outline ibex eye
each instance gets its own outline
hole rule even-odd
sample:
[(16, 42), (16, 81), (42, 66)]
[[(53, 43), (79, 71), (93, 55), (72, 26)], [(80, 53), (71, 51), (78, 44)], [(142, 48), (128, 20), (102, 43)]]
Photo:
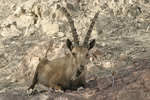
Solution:
[(86, 57), (90, 56), (88, 55), (90, 54), (86, 54)]
[(89, 57), (89, 53), (88, 55), (87, 53), (85, 58), (88, 58)]
[(73, 56), (76, 56), (75, 53), (72, 53)]

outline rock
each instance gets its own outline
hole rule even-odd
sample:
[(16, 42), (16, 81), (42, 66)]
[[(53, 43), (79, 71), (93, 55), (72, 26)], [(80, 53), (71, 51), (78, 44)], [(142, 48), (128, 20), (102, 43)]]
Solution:
[(106, 100), (107, 98), (107, 96), (102, 95), (98, 95), (96, 98), (96, 100)]
[(58, 32), (57, 36), (60, 37), (64, 37), (64, 33), (62, 32)]
[(38, 94), (40, 95), (36, 95), (30, 100), (49, 100), (49, 97), (48, 96), (43, 94)]
[(96, 66), (92, 66), (88, 68), (87, 66), (88, 73), (93, 74), (91, 73), (97, 72), (101, 69), (100, 68)]
[(4, 97), (0, 97), (0, 100), (6, 100), (6, 98)]
[(64, 49), (68, 49), (68, 47), (67, 47), (65, 42), (61, 42), (59, 48), (60, 50)]
[(13, 77), (10, 75), (5, 78), (8, 80), (12, 78)]
[(141, 51), (142, 52), (146, 52), (147, 51), (146, 48), (142, 48)]
[(107, 61), (102, 63), (104, 68), (110, 68), (114, 67), (115, 64), (113, 62)]
[(128, 59), (128, 55), (122, 53), (121, 55), (120, 53), (120, 60), (124, 61)]
[(24, 11), (26, 12), (24, 13), (28, 13), (27, 14), (32, 12), (32, 7), (33, 9), (34, 4), (38, 4), (39, 3), (35, 1), (37, 0), (32, 0), (24, 2), (21, 6), (22, 6)]
[(55, 23), (50, 22), (52, 21), (47, 20), (43, 20), (41, 25), (42, 27), (42, 29), (43, 33), (49, 36), (52, 36), (54, 33), (59, 32), (59, 25)]
[(92, 82), (96, 80), (98, 78), (96, 76), (92, 76), (86, 80), (88, 81), (86, 82)]
[(92, 50), (92, 54), (95, 56), (102, 55), (104, 54), (104, 51), (100, 48), (93, 48)]
[(77, 10), (73, 7), (75, 6), (70, 3), (64, 2), (63, 1), (63, 6), (68, 9), (73, 11)]
[(146, 30), (146, 32), (150, 32), (150, 26), (148, 26)]
[(150, 82), (145, 82), (144, 84), (146, 88), (148, 88), (150, 91)]
[(119, 92), (117, 96), (117, 100), (147, 100), (144, 96), (144, 94), (139, 90), (123, 90), (119, 91)]
[(85, 89), (83, 87), (79, 87), (78, 89), (77, 87), (77, 91), (81, 91)]
[(34, 16), (26, 15), (21, 15), (17, 21), (17, 27), (21, 29), (24, 28), (32, 26), (35, 24), (35, 20)]
[(102, 78), (98, 78), (98, 80), (97, 84), (100, 91), (106, 90), (107, 89), (112, 86), (113, 81), (111, 77), (100, 77)]
[(27, 27), (25, 32), (24, 35), (24, 36), (28, 36), (28, 37), (32, 35), (36, 32), (36, 28), (34, 27), (30, 27), (32, 28)]
[(124, 67), (128, 64), (124, 61), (117, 61), (114, 63), (114, 67)]
[(24, 12), (23, 8), (22, 7), (21, 5), (20, 7), (19, 7), (14, 11), (13, 15), (17, 17), (21, 16)]
[(129, 18), (134, 18), (140, 14), (141, 12), (141, 8), (139, 7), (135, 4), (136, 5), (131, 5), (125, 6), (122, 8), (122, 12), (124, 15), (128, 15)]
[(17, 27), (13, 25), (12, 24), (10, 28), (3, 28), (3, 32), (2, 30), (1, 35), (2, 36), (6, 38), (11, 38), (17, 36), (19, 36), (22, 32), (16, 28)]
[(34, 70), (36, 69), (36, 67), (39, 63), (39, 57), (32, 57), (29, 65), (28, 64), (28, 68), (30, 68)]
[(60, 21), (66, 20), (66, 19), (65, 15), (63, 11), (58, 4), (55, 4), (54, 8), (53, 6), (51, 17), (53, 20)]
[(41, 18), (41, 14), (40, 7), (37, 5), (35, 5), (33, 9), (35, 14), (37, 15), (39, 19)]

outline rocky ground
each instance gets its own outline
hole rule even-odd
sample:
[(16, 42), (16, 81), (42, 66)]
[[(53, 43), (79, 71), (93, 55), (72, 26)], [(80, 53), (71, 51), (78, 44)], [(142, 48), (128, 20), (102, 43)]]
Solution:
[[(149, 83), (150, 77), (150, 46), (150, 1), (146, 0), (78, 0), (78, 2), (73, 0), (25, 0), (1, 0), (0, 3), (0, 100), (38, 100), (67, 100), (65, 99), (74, 100), (82, 99), (89, 100), (150, 100), (150, 81)], [(30, 85), (33, 74), (40, 58), (43, 58), (48, 46), (50, 40), (52, 50), (48, 54), (49, 60), (55, 59), (64, 55), (69, 52), (65, 44), (65, 40), (68, 38), (72, 39), (69, 26), (62, 10), (58, 8), (57, 3), (67, 8), (75, 22), (75, 25), (80, 38), (81, 44), (89, 25), (90, 21), (97, 11), (101, 11), (91, 36), (91, 39), (96, 38), (96, 45), (93, 50), (90, 51), (90, 56), (87, 67), (88, 68), (87, 83), (86, 88), (75, 91), (67, 91), (64, 93), (59, 93), (50, 90), (43, 93), (38, 93), (35, 95), (28, 95), (26, 92), (27, 87)]]

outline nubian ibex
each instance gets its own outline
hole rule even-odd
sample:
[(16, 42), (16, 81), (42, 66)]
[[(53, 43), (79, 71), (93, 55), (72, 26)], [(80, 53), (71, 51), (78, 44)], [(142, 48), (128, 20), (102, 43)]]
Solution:
[(70, 25), (72, 33), (73, 40), (74, 44), (68, 39), (66, 40), (66, 44), (70, 51), (70, 53), (65, 56), (66, 57), (56, 59), (51, 61), (49, 61), (46, 57), (40, 61), (36, 69), (31, 86), (27, 89), (33, 89), (37, 82), (47, 87), (51, 87), (53, 89), (57, 90), (64, 91), (67, 89), (75, 90), (79, 87), (84, 87), (86, 82), (86, 75), (87, 69), (85, 66), (87, 62), (87, 58), (89, 50), (93, 48), (95, 44), (95, 39), (94, 39), (89, 43), (88, 43), (92, 30), (97, 19), (99, 14), (99, 11), (97, 12), (92, 21), (86, 34), (84, 41), (82, 45), (79, 45), (78, 35), (77, 34), (76, 29), (74, 25), (74, 22), (71, 17), (67, 10), (63, 7), (60, 9), (62, 9), (66, 16)]

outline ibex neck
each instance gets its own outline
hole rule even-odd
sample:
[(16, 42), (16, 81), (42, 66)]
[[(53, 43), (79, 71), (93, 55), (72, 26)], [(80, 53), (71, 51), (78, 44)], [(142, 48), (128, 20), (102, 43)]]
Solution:
[(70, 54), (69, 54), (66, 56), (68, 59), (67, 63), (68, 61), (67, 65), (68, 64), (67, 66), (69, 67), (67, 69), (70, 74), (74, 74), (75, 70), (76, 72), (77, 66), (77, 65), (72, 55)]

